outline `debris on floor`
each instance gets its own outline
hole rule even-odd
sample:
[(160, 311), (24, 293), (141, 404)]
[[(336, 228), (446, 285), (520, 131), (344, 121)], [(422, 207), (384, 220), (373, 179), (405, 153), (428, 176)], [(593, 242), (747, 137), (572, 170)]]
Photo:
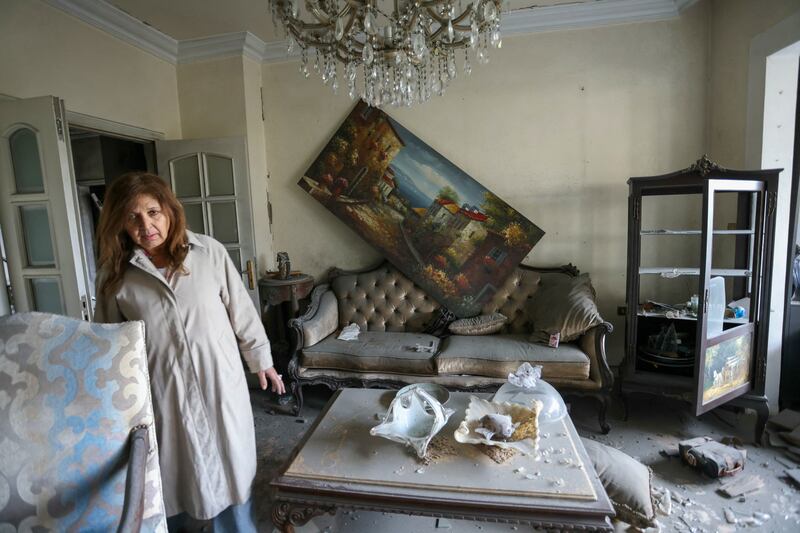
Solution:
[(793, 482), (799, 486), (800, 486), (800, 468), (794, 468), (792, 469), (788, 469), (784, 471), (784, 472), (788, 478), (789, 477)]
[(743, 477), (739, 477), (723, 483), (721, 487), (718, 490), (719, 493), (729, 498), (735, 498), (759, 490), (764, 487), (764, 481), (760, 476), (754, 475)]
[(740, 513), (730, 508), (725, 508), (724, 512), (726, 520), (729, 524), (758, 527), (763, 525), (772, 518), (770, 514), (759, 512), (754, 512), (750, 514)]
[(735, 448), (714, 440), (710, 437), (699, 437), (682, 441), (679, 444), (680, 455), (687, 464), (700, 470), (710, 477), (715, 478), (736, 474), (744, 468), (747, 450)]
[(783, 449), (784, 453), (792, 460), (800, 462), (800, 411), (796, 411), (791, 409), (785, 409), (769, 420), (765, 428), (765, 431), (768, 443), (771, 447)]

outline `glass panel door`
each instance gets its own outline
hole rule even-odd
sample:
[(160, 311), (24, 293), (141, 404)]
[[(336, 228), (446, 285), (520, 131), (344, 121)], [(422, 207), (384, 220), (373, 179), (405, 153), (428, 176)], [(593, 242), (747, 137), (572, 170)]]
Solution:
[[(697, 351), (695, 374), (698, 382), (695, 403), (696, 414), (700, 414), (751, 390), (754, 378), (756, 316), (760, 316), (761, 295), (757, 281), (762, 276), (763, 236), (761, 230), (766, 207), (765, 184), (756, 180), (722, 180), (708, 179), (704, 187), (704, 200), (701, 278), (701, 304), (698, 311)], [(747, 250), (742, 249), (737, 252), (736, 239), (743, 239)], [(741, 216), (744, 209), (749, 216)]]
[[(184, 207), (188, 226), (191, 231), (210, 235), (225, 246), (234, 264), (243, 275), (243, 279), (257, 308), (259, 306), (257, 293), (255, 255), (245, 143), (244, 138), (226, 138), (199, 140), (161, 141), (156, 143), (159, 171), (168, 181)], [(253, 285), (247, 275), (248, 263), (253, 273)]]
[(77, 194), (71, 175), (68, 134), (63, 103), (60, 99), (50, 96), (0, 103), (0, 220), (8, 263), (8, 273), (15, 311), (39, 311), (63, 314), (88, 320), (92, 317), (87, 292), (89, 286), (77, 207)]

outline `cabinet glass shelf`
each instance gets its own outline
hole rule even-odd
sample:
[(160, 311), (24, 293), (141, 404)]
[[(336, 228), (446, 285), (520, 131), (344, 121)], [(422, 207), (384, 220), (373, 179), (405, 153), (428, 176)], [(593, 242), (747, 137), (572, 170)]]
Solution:
[[(702, 230), (685, 230), (663, 229), (654, 229), (652, 230), (641, 230), (639, 235), (702, 235)], [(742, 229), (740, 230), (714, 230), (712, 234), (719, 235), (753, 235), (754, 231), (751, 229)]]
[[(666, 277), (675, 277), (687, 275), (690, 276), (700, 276), (700, 268), (666, 267), (639, 267), (639, 274), (654, 274), (663, 275)], [(745, 269), (711, 269), (711, 276), (736, 277), (751, 277), (752, 271)]]
[[(656, 318), (668, 320), (674, 320), (697, 321), (697, 317), (685, 316), (680, 316), (668, 317), (662, 313), (642, 312), (638, 312), (637, 316), (644, 318)], [(748, 318), (724, 318), (722, 323), (735, 324), (748, 324)]]

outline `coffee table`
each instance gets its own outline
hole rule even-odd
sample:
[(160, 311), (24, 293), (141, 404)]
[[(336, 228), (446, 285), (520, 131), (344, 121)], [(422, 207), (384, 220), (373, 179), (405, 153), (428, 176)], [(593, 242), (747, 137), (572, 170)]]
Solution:
[[(556, 422), (540, 423), (539, 458), (519, 454), (503, 464), (497, 464), (475, 446), (456, 442), (452, 435), (462, 419), (471, 394), (452, 392), (446, 406), (456, 411), (440, 434), (455, 453), (443, 456), (425, 466), (410, 448), (368, 433), (386, 411), (396, 392), (371, 389), (342, 389), (335, 394), (294, 452), (280, 476), (271, 483), (274, 499), (273, 522), (281, 531), (289, 533), (315, 516), (340, 510), (360, 510), (530, 525), (548, 530), (613, 531), (609, 518), (614, 516), (614, 511), (569, 417)], [(488, 399), (490, 394), (475, 394)]]

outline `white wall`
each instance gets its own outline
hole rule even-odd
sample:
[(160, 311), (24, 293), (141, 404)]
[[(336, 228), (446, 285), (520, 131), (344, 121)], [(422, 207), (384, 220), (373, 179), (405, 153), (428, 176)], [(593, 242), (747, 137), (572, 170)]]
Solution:
[(37, 0), (2, 0), (0, 8), (0, 93), (19, 98), (52, 95), (64, 98), (68, 110), (78, 112), (164, 133), (173, 138), (181, 135), (175, 66), (142, 51)]
[(268, 189), (266, 161), (264, 146), (264, 122), (261, 118), (261, 65), (248, 58), (239, 56), (188, 64), (182, 64), (177, 66), (182, 130), (184, 139), (241, 136), (246, 136), (249, 178), (251, 189), (251, 203), (254, 226), (254, 237), (259, 273), (271, 267), (273, 262), (272, 236), (267, 215)]
[[(613, 364), (623, 359), (624, 318), (615, 315), (616, 306), (625, 302), (627, 207), (627, 178), (633, 175), (660, 174), (686, 167), (704, 153), (707, 8), (701, 4), (690, 9), (678, 20), (505, 38), (501, 51), (493, 51), (490, 65), (474, 65), (470, 79), (457, 78), (444, 97), (410, 109), (386, 109), (391, 116), (545, 230), (546, 234), (524, 262), (536, 265), (557, 265), (571, 262), (591, 275), (598, 292), (602, 315), (619, 329), (611, 338), (610, 357)], [(305, 81), (297, 71), (298, 62), (264, 66), (266, 143), (272, 190), (276, 249), (288, 251), (296, 267), (317, 276), (330, 266), (358, 267), (380, 258), (377, 252), (295, 184), (354, 105), (345, 94), (334, 98), (316, 77)]]

